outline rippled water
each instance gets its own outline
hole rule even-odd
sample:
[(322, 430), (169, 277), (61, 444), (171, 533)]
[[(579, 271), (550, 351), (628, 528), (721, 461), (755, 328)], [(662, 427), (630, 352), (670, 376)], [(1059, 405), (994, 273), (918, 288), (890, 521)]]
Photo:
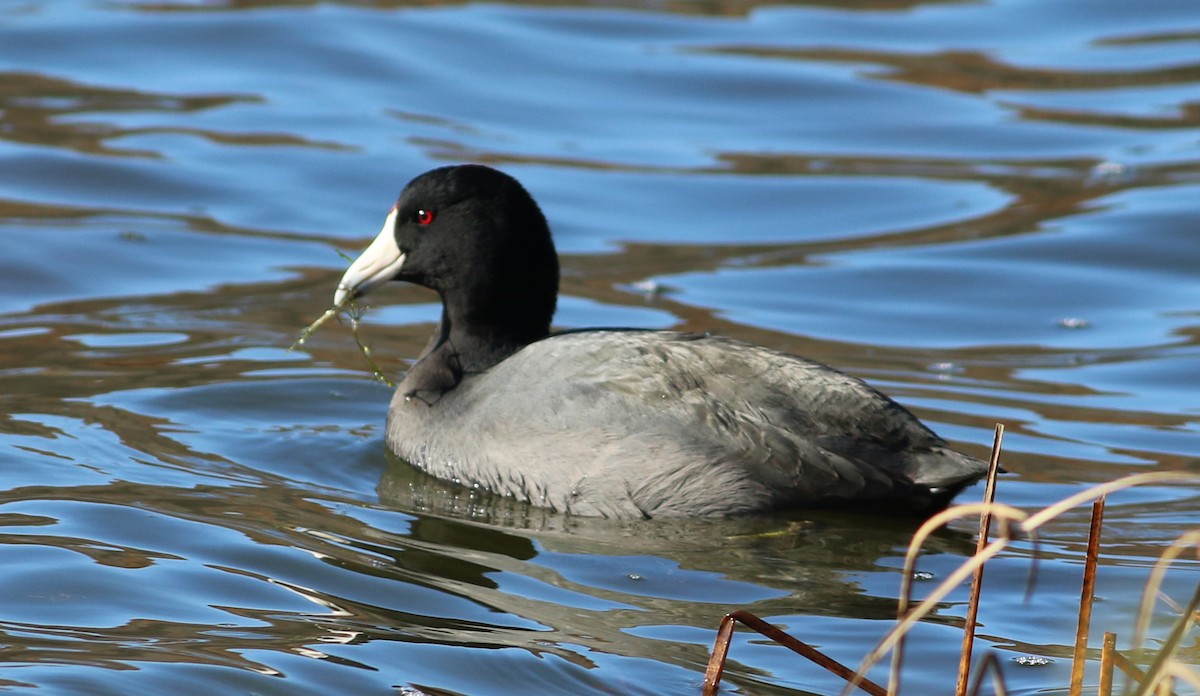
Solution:
[[(0, 687), (44, 693), (383, 693), (696, 693), (720, 616), (745, 607), (853, 665), (891, 625), (903, 549), (916, 523), (838, 512), (743, 520), (618, 523), (569, 517), (467, 494), (425, 478), (386, 455), (381, 432), (389, 391), (373, 381), (348, 330), (326, 328), (301, 352), (287, 347), (328, 304), (345, 261), (372, 237), (399, 188), (416, 173), (449, 161), (488, 161), (519, 177), (543, 204), (565, 258), (559, 326), (628, 325), (722, 332), (813, 357), (868, 379), (907, 404), (963, 449), (984, 456), (995, 421), (1008, 425), (1000, 499), (1030, 510), (1125, 473), (1200, 468), (1200, 5), (1180, 2), (865, 2), (758, 5), (751, 2), (655, 2), (573, 7), (284, 0), (3, 0), (0, 4), (0, 381), (0, 564)], [(1066, 685), (1087, 520), (1080, 510), (1046, 531), (1033, 599), (1024, 599), (1031, 547), (1020, 544), (990, 567), (978, 651), (997, 653), (1013, 691), (1040, 694)], [(1093, 633), (1115, 629), (1126, 646), (1146, 569), (1167, 542), (1200, 523), (1194, 487), (1154, 487), (1118, 494), (1109, 503)], [(738, 632), (723, 688), (746, 693), (837, 693), (839, 682), (779, 647)], [(423, 345), (437, 312), (429, 292), (399, 287), (379, 294), (362, 333), (386, 371), (397, 375)], [(964, 592), (918, 629), (906, 662), (907, 693), (948, 693), (958, 656)], [(969, 522), (934, 540), (921, 569), (942, 577), (974, 549)], [(1166, 593), (1181, 602), (1195, 589), (1200, 567), (1185, 564), (1168, 576)], [(1160, 602), (1154, 629), (1160, 637), (1175, 616)], [(1051, 658), (1044, 668), (1016, 664), (1023, 655)]]

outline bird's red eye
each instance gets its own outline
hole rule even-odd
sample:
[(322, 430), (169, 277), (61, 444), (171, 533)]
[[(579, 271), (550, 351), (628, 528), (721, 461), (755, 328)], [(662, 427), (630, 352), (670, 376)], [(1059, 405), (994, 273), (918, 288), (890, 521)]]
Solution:
[(422, 226), (431, 224), (434, 219), (434, 211), (427, 209), (419, 209), (416, 214), (416, 221)]

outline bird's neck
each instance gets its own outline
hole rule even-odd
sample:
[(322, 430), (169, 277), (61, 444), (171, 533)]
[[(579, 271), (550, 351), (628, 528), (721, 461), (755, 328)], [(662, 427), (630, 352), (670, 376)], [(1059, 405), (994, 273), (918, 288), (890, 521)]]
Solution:
[(548, 336), (554, 306), (540, 308), (514, 303), (518, 298), (500, 296), (463, 298), (443, 295), (443, 316), (418, 360), (405, 378), (401, 387), (411, 394), (417, 392), (424, 398), (437, 398), (458, 386), (464, 378), (483, 372), (504, 360), (527, 345)]

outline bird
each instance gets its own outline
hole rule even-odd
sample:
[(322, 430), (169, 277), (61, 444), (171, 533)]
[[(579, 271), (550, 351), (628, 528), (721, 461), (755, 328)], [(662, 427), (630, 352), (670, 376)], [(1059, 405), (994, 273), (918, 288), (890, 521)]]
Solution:
[(986, 463), (955, 451), (904, 407), (859, 379), (822, 364), (764, 346), (710, 334), (625, 328), (551, 330), (559, 286), (559, 262), (547, 219), (529, 192), (511, 175), (478, 163), (438, 167), (417, 176), (403, 188), (376, 238), (346, 270), (335, 290), (334, 307), (342, 307), (394, 279), (434, 290), (441, 300), (441, 318), (423, 350), (398, 385), (387, 411), (386, 444), (398, 457), (435, 477), (571, 515), (618, 518), (727, 517), (824, 507), (933, 513), (986, 473)]

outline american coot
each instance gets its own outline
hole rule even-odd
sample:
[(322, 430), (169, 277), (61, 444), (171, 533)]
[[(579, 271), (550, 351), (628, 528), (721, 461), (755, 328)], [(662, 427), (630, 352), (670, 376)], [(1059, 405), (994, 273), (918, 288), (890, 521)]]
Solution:
[(558, 261), (547, 222), (531, 195), (511, 176), (478, 164), (438, 168), (417, 177), (405, 187), (376, 239), (348, 269), (336, 289), (335, 304), (364, 294), (390, 280), (408, 281), (437, 291), (444, 306), (440, 322), (419, 358), (399, 385), (388, 412), (387, 442), (397, 455), (434, 476), (574, 514), (622, 517), (733, 515), (800, 507), (897, 503), (902, 508), (926, 511), (945, 505), (953, 495), (985, 474), (984, 463), (955, 452), (904, 408), (859, 380), (825, 366), (767, 348), (722, 337), (664, 331), (605, 329), (549, 333), (558, 289)]

